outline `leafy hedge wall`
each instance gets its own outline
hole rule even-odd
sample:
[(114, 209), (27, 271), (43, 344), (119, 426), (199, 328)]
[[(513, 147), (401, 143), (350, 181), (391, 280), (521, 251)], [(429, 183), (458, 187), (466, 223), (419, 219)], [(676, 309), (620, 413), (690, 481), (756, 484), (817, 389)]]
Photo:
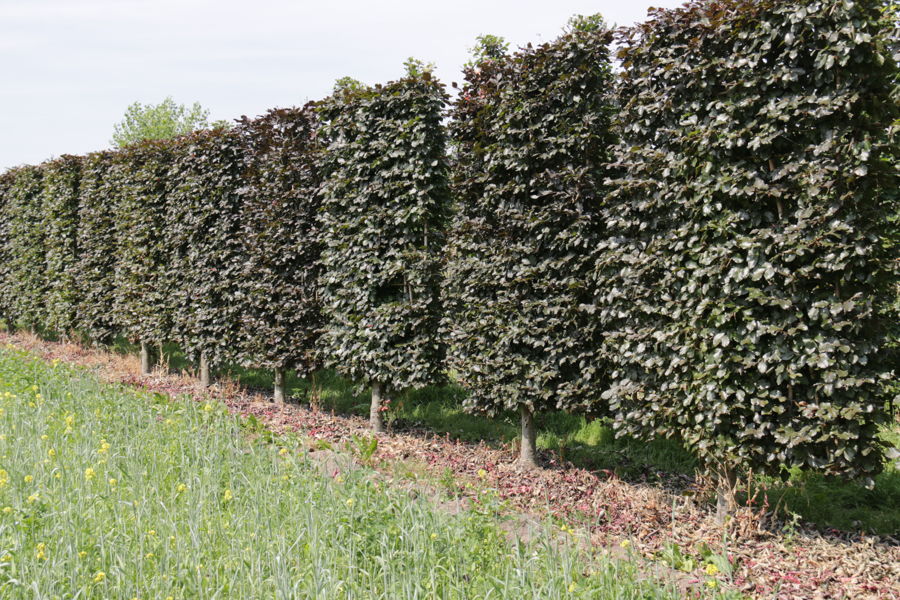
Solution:
[(42, 198), (42, 168), (37, 166), (23, 166), (12, 171), (13, 179), (7, 193), (7, 200), (4, 204), (4, 219), (8, 224), (8, 238), (7, 255), (9, 259), (8, 279), (4, 283), (5, 297), (9, 299), (10, 317), (14, 324), (21, 324), (32, 329), (43, 328), (47, 322), (45, 300), (48, 290), (45, 257), (45, 228)]
[(318, 290), (320, 243), (317, 220), (320, 180), (317, 167), (317, 120), (312, 107), (273, 110), (254, 120), (244, 118), (239, 128), (244, 150), (244, 164), (240, 235), (245, 268), (241, 274), (243, 307), (241, 321), (242, 361), (246, 364), (279, 370), (289, 368), (307, 376), (317, 364), (315, 347), (322, 321)]
[(615, 364), (613, 385), (604, 395), (614, 411), (617, 431), (647, 438), (658, 434), (680, 437), (692, 451), (725, 475), (738, 466), (779, 473), (782, 465), (806, 467), (834, 474), (868, 477), (882, 469), (881, 444), (875, 436), (885, 417), (885, 380), (896, 365), (887, 361), (884, 322), (875, 309), (896, 282), (896, 252), (883, 245), (891, 209), (882, 190), (896, 188), (896, 174), (884, 160), (887, 127), (897, 116), (897, 104), (890, 101), (891, 79), (897, 68), (884, 48), (886, 31), (878, 2), (729, 0), (691, 3), (678, 10), (654, 12), (651, 19), (622, 36), (621, 136), (616, 158), (623, 174), (613, 185), (605, 217), (610, 232), (599, 261), (600, 316), (608, 323), (607, 358)]
[(82, 162), (78, 208), (77, 246), (79, 251), (77, 267), (77, 294), (76, 319), (77, 329), (92, 342), (102, 344), (111, 342), (118, 330), (114, 314), (116, 291), (115, 273), (119, 255), (119, 240), (116, 234), (116, 209), (119, 199), (124, 167), (117, 155), (110, 152), (98, 152), (87, 155)]
[[(883, 445), (875, 436), (896, 393), (898, 317), (898, 25), (896, 4), (875, 0), (710, 0), (654, 13), (648, 22), (621, 33), (621, 76), (613, 78), (608, 51), (610, 36), (598, 18), (577, 18), (557, 41), (508, 54), (501, 40), (486, 35), (446, 127), (444, 89), (421, 64), (411, 60), (406, 78), (369, 89), (345, 79), (332, 97), (312, 107), (277, 110), (238, 126), (13, 169), (0, 175), (0, 311), (7, 323), (68, 334), (75, 330), (102, 344), (121, 334), (143, 345), (177, 340), (193, 358), (272, 368), (283, 396), (285, 368), (309, 374), (321, 360), (373, 389), (372, 425), (380, 429), (383, 393), (442, 381), (448, 367), (470, 391), (467, 407), (488, 414), (519, 408), (524, 428), (523, 458), (533, 462), (533, 411), (555, 409), (609, 415), (620, 435), (678, 437), (729, 485), (743, 467), (779, 474), (785, 465), (868, 479), (881, 468)], [(457, 208), (452, 218), (446, 133), (451, 132)]]
[(180, 139), (167, 176), (171, 186), (166, 232), (171, 253), (168, 276), (170, 288), (175, 296), (173, 315), (174, 335), (188, 355), (196, 359), (203, 357), (212, 365), (238, 360), (240, 356), (239, 346), (242, 299), (242, 273), (243, 265), (240, 216), (243, 157), (240, 135), (232, 130), (217, 129), (193, 133)]
[(168, 179), (172, 153), (169, 142), (150, 141), (122, 150), (116, 158), (121, 167), (115, 172), (119, 182), (118, 199), (114, 206), (115, 224), (115, 235), (118, 241), (118, 258), (115, 265), (114, 318), (122, 334), (133, 342), (158, 343), (171, 339), (172, 321), (171, 290), (165, 273), (171, 259), (170, 239), (172, 235), (167, 226), (168, 195), (171, 187)]
[(323, 359), (349, 378), (375, 385), (372, 418), (375, 429), (380, 427), (377, 398), (382, 386), (397, 390), (427, 385), (443, 378), (445, 346), (439, 328), (442, 311), (440, 298), (441, 266), (449, 201), (448, 172), (442, 116), (447, 97), (443, 87), (428, 72), (372, 88), (345, 88), (320, 105), (324, 134), (330, 142), (323, 160), (324, 178), (321, 220), (323, 245), (321, 287), (325, 324), (320, 343)]
[(467, 407), (488, 414), (504, 409), (524, 409), (526, 439), (531, 410), (594, 410), (607, 373), (598, 355), (602, 333), (586, 308), (593, 303), (593, 254), (603, 229), (598, 213), (606, 192), (603, 182), (614, 138), (610, 125), (613, 97), (608, 44), (611, 34), (597, 17), (572, 20), (571, 29), (554, 42), (524, 49), (512, 56), (487, 55), (466, 72), (467, 82), (454, 109), (457, 208), (452, 231), (452, 259), (448, 267), (448, 286), (453, 309), (448, 319), (451, 339), (450, 363), (469, 392)]
[(81, 157), (66, 155), (43, 165), (42, 211), (44, 220), (46, 278), (47, 282), (46, 315), (43, 326), (52, 331), (68, 334), (76, 325), (78, 245), (77, 232), (79, 192), (79, 182), (81, 175)]

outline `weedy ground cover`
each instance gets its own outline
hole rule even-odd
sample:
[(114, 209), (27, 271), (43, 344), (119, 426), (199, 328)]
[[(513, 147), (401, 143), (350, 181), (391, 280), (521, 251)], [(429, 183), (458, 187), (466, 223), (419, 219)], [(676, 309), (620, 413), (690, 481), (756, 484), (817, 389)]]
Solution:
[(176, 402), (160, 394), (103, 383), (78, 367), (40, 361), (8, 346), (0, 351), (0, 597), (7, 598), (554, 598), (677, 598), (681, 592), (641, 575), (636, 563), (587, 556), (572, 539), (549, 534), (529, 543), (509, 543), (491, 511), (447, 513), (384, 483), (365, 468), (337, 474), (324, 474), (311, 463), (296, 437), (277, 437), (274, 445), (252, 440), (242, 432), (242, 422), (216, 403)]
[[(760, 475), (754, 476), (750, 491), (758, 505), (767, 498), (769, 506), (788, 523), (797, 520), (824, 528), (892, 535), (900, 530), (900, 461), (888, 459), (884, 472), (874, 478), (874, 486), (868, 489), (860, 483), (797, 469), (784, 472), (784, 479)], [(627, 437), (617, 439), (607, 421), (561, 412), (540, 413), (536, 419), (538, 449), (554, 452), (562, 459), (591, 470), (611, 470), (623, 479), (652, 481), (670, 475), (693, 476), (697, 467), (695, 459), (675, 440), (660, 438), (648, 443)], [(469, 442), (484, 441), (491, 444), (510, 444), (519, 436), (518, 415), (510, 411), (491, 418), (466, 413), (463, 406), (466, 391), (453, 383), (409, 391), (393, 398), (386, 418), (396, 430), (419, 427), (438, 434)], [(287, 373), (287, 392), (295, 399), (336, 414), (366, 416), (369, 409), (368, 393), (330, 370), (322, 370), (308, 379)], [(270, 390), (273, 384), (272, 371), (228, 366), (220, 374), (251, 388)], [(166, 345), (169, 367), (176, 371), (190, 370), (192, 366), (175, 345)], [(882, 429), (882, 438), (896, 445), (900, 442), (900, 426), (896, 421)], [(114, 350), (133, 355), (137, 349), (119, 339)], [(740, 499), (747, 500), (747, 491), (742, 487)]]

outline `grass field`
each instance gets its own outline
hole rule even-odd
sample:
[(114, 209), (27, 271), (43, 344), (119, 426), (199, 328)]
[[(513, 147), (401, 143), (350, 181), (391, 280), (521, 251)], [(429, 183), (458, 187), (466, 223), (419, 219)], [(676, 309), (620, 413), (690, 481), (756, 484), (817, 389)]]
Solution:
[(7, 346), (0, 357), (0, 598), (122, 598), (126, 599), (245, 598), (533, 598), (649, 599), (683, 597), (674, 588), (640, 574), (636, 563), (588, 556), (570, 536), (554, 531), (529, 544), (506, 540), (496, 513), (489, 510), (452, 515), (383, 482), (367, 469), (350, 470), (335, 477), (321, 473), (293, 437), (280, 437), (271, 445), (248, 436), (243, 425), (217, 404), (174, 401), (158, 394), (99, 383), (93, 376), (66, 364), (48, 364)]

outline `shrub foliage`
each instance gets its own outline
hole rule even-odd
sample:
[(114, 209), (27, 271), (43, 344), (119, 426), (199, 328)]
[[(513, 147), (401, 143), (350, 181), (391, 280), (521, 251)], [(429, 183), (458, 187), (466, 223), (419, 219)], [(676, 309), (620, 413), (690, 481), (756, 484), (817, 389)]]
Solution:
[(885, 352), (885, 324), (875, 309), (896, 281), (892, 256), (882, 243), (888, 214), (882, 192), (892, 175), (885, 160), (885, 131), (898, 112), (890, 97), (890, 78), (896, 67), (884, 47), (885, 33), (879, 2), (726, 0), (689, 4), (678, 10), (654, 12), (650, 20), (623, 34), (619, 166), (624, 174), (614, 182), (606, 216), (609, 235), (599, 254), (600, 309), (609, 330), (605, 355), (615, 364), (614, 383), (604, 395), (613, 408), (618, 432), (641, 436), (678, 436), (709, 465), (726, 474), (739, 466), (779, 473), (781, 465), (809, 467), (833, 474), (868, 477), (882, 468), (877, 426), (885, 420), (885, 380), (891, 368)]
[(448, 286), (452, 309), (448, 322), (451, 339), (450, 364), (470, 393), (466, 401), (469, 408), (491, 414), (503, 409), (548, 410), (595, 410), (606, 371), (598, 355), (602, 334), (587, 309), (593, 302), (592, 278), (594, 249), (600, 239), (602, 221), (598, 218), (613, 138), (610, 125), (612, 114), (612, 81), (608, 45), (610, 33), (598, 18), (573, 19), (571, 29), (554, 42), (523, 49), (511, 57), (499, 53), (496, 44), (479, 52), (480, 60), (466, 70), (466, 83), (454, 108), (453, 130), (457, 163), (455, 186), (457, 205), (452, 231), (452, 258), (448, 267)]
[(321, 226), (323, 243), (321, 286), (325, 323), (321, 340), (323, 358), (351, 379), (397, 390), (426, 385), (441, 379), (445, 349), (439, 330), (442, 311), (439, 291), (449, 197), (448, 174), (442, 113), (447, 98), (443, 87), (427, 71), (383, 86), (343, 88), (320, 106), (324, 133), (329, 141), (323, 164), (325, 178), (322, 201)]

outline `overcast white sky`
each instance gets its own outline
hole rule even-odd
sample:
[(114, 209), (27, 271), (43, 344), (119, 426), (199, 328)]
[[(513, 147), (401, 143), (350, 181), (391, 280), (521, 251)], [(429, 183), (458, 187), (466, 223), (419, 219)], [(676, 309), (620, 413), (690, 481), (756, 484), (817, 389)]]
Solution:
[(0, 170), (22, 163), (36, 163), (65, 153), (80, 154), (108, 147), (112, 129), (131, 102), (157, 103), (170, 94), (179, 103), (201, 102), (216, 120), (263, 113), (268, 108), (296, 105), (327, 96), (336, 78), (348, 75), (370, 84), (401, 77), (403, 61), (410, 56), (436, 63), (438, 76), (446, 83), (461, 79), (460, 70), (477, 35), (487, 33), (504, 36), (513, 46), (553, 39), (573, 14), (602, 13), (608, 22), (624, 26), (644, 19), (649, 6), (675, 7), (683, 0), (450, 0), (438, 2), (403, 0), (364, 1), (360, 0), (255, 0), (247, 3), (230, 0), (0, 0)]

